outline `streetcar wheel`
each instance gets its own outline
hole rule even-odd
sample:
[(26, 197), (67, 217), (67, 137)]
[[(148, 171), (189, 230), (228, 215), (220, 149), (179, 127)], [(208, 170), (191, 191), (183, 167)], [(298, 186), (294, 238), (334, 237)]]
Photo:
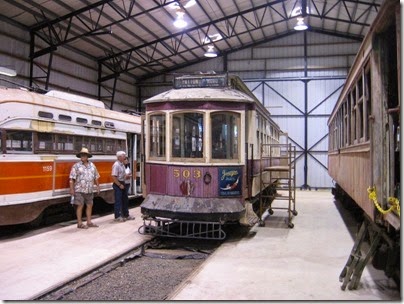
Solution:
[(293, 210), (292, 213), (295, 217), (296, 216), (298, 215), (298, 212), (295, 210)]
[(294, 228), (294, 224), (290, 222), (289, 224), (288, 222), (288, 227), (290, 228)]
[(269, 209), (268, 212), (271, 216), (272, 215), (274, 214), (274, 211), (271, 209)]

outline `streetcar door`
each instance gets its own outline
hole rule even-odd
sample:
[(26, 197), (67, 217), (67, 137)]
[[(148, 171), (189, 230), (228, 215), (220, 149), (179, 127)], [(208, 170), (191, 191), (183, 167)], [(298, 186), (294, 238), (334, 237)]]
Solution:
[(128, 155), (132, 177), (133, 177), (130, 181), (130, 187), (128, 192), (129, 196), (136, 196), (141, 195), (141, 185), (140, 180), (141, 182), (140, 169), (140, 144), (141, 136), (138, 134), (129, 133), (127, 141), (128, 145)]

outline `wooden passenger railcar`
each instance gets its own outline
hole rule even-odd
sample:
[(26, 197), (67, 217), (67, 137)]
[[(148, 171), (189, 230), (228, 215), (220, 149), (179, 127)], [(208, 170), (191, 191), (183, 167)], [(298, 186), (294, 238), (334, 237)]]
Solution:
[(396, 229), (400, 229), (400, 222), (396, 213), (392, 212), (384, 216), (375, 209), (375, 205), (368, 197), (367, 189), (374, 186), (377, 191), (378, 199), (384, 209), (388, 208), (387, 197), (398, 197), (400, 192), (400, 85), (401, 81), (400, 72), (400, 7), (398, 1), (387, 1), (371, 28), (360, 49), (346, 81), (345, 85), (329, 120), (329, 155), (328, 160), (329, 174), (345, 192), (347, 192), (374, 221), (384, 221)]
[[(390, 198), (400, 199), (400, 162), (401, 156), (400, 145), (401, 50), (400, 4), (397, 0), (386, 0), (376, 18), (362, 44), (347, 78), (340, 96), (328, 122), (329, 128), (329, 145), (328, 164), (329, 174), (337, 182), (336, 193), (343, 192), (350, 196), (373, 222), (384, 229), (395, 240), (399, 237), (400, 223), (399, 207), (390, 208), (394, 200)], [(369, 198), (368, 188), (377, 192), (377, 201)]]
[(191, 223), (195, 221), (221, 223), (246, 220), (246, 204), (250, 204), (259, 193), (259, 150), (261, 143), (278, 143), (280, 131), (278, 125), (271, 120), (270, 114), (237, 76), (204, 74), (178, 77), (174, 79), (174, 89), (164, 92), (145, 101), (145, 181), (145, 199), (141, 206), (144, 219), (157, 221), (160, 226), (162, 219), (167, 219)]
[[(0, 161), (0, 225), (10, 225), (30, 222), (41, 217), (45, 209), (50, 206), (68, 202), (70, 197), (69, 190), (69, 175), (72, 165), (79, 160), (75, 155), (84, 146), (88, 148), (93, 155), (91, 159), (96, 165), (100, 175), (101, 197), (109, 203), (113, 203), (113, 199), (111, 172), (112, 165), (116, 158), (115, 153), (119, 150), (128, 150), (130, 156), (134, 161), (132, 168), (136, 168), (137, 148), (141, 132), (141, 117), (104, 109), (104, 104), (100, 101), (60, 92), (51, 91), (45, 95), (18, 89), (0, 88), (0, 148), (2, 153)], [(136, 195), (136, 188), (133, 183), (132, 194)], [(133, 176), (137, 175), (134, 170)]]

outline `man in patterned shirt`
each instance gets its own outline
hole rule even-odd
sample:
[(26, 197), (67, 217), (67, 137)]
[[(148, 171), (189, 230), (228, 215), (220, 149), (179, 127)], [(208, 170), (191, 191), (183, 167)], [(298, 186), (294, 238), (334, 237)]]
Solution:
[[(97, 185), (97, 193), (100, 194), (99, 178), (100, 176), (95, 165), (91, 161), (87, 160), (92, 157), (87, 148), (83, 147), (80, 152), (76, 156), (81, 160), (72, 166), (70, 174), (70, 193), (74, 199), (74, 204), (76, 205), (77, 227), (81, 229), (86, 229), (89, 227), (99, 227), (94, 223), (92, 223), (91, 218), (92, 214), (94, 183)], [(82, 223), (82, 215), (84, 204), (86, 204), (86, 213), (87, 225)]]

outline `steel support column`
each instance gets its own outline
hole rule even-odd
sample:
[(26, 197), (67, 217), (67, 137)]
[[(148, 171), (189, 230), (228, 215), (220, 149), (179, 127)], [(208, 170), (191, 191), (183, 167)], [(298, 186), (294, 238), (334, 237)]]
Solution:
[(302, 186), (300, 187), (303, 189), (311, 189), (309, 185), (308, 184), (308, 114), (308, 84), (309, 80), (307, 80), (308, 72), (308, 68), (307, 47), (307, 33), (306, 31), (302, 34), (304, 34), (304, 76), (306, 80), (303, 80), (304, 86), (304, 148), (303, 152), (304, 158), (304, 182)]
[[(49, 82), (51, 70), (53, 59), (53, 52), (57, 49), (55, 46), (51, 45), (47, 48), (41, 50), (35, 53), (35, 33), (31, 31), (30, 34), (30, 67), (29, 84), (30, 88), (33, 88), (38, 91), (48, 91), (49, 87)], [(47, 67), (43, 67), (40, 63), (36, 63), (34, 59), (45, 55), (49, 55)], [(41, 89), (40, 82), (44, 82), (44, 89)]]

